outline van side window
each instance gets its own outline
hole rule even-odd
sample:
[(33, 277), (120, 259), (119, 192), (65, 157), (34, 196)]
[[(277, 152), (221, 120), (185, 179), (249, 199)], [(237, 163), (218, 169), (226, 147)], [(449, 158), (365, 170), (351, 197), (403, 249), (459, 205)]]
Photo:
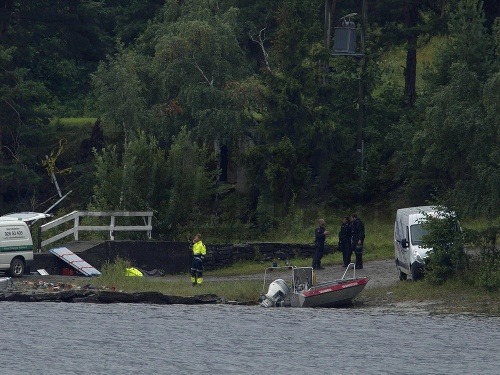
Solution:
[(409, 228), (410, 227), (406, 226), (406, 233), (405, 237), (408, 242), (410, 242), (410, 237)]

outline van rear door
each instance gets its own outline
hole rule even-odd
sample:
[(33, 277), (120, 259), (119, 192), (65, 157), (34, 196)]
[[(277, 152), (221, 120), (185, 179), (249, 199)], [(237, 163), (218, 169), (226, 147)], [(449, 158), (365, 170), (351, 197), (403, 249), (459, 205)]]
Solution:
[(45, 218), (51, 217), (53, 215), (45, 213), (29, 212), (21, 212), (19, 213), (13, 213), (1, 216), (0, 215), (0, 220), (18, 220), (26, 222), (29, 222)]
[(402, 240), (409, 240), (409, 229), (407, 221), (407, 216), (402, 215), (398, 215), (397, 219), (395, 223), (395, 253), (397, 265), (400, 270), (405, 271), (405, 273), (409, 273), (410, 263), (410, 253), (408, 247), (403, 247)]

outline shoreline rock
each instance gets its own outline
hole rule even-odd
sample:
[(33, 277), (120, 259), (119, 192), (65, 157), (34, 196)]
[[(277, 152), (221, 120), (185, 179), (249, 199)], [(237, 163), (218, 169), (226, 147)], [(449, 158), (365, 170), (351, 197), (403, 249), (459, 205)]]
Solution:
[(172, 304), (185, 304), (189, 305), (200, 304), (214, 304), (221, 303), (221, 298), (213, 294), (206, 294), (191, 296), (179, 296), (167, 295), (157, 292), (138, 292), (130, 293), (118, 291), (80, 289), (82, 290), (68, 290), (52, 292), (34, 292), (30, 293), (15, 291), (6, 291), (0, 294), (0, 301), (19, 302), (46, 302), (85, 303), (85, 302), (106, 304), (117, 303), (136, 303), (159, 304), (171, 305)]

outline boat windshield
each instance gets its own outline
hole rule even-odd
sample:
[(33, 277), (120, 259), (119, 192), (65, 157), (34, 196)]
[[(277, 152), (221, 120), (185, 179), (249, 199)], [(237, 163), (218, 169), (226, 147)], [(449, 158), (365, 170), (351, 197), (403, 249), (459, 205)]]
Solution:
[(423, 241), (422, 240), (423, 237), (428, 234), (428, 230), (424, 228), (423, 228), (422, 224), (415, 224), (410, 226), (411, 237), (411, 241), (412, 245), (422, 245)]

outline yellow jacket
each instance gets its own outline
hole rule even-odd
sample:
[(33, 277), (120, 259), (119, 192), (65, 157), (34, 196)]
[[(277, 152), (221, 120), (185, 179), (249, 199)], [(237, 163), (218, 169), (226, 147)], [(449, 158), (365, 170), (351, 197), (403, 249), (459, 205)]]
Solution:
[(125, 269), (125, 276), (143, 276), (143, 273), (138, 269), (134, 267), (130, 267)]
[(202, 242), (201, 240), (193, 244), (193, 255), (196, 256), (205, 256), (206, 254), (206, 247)]

